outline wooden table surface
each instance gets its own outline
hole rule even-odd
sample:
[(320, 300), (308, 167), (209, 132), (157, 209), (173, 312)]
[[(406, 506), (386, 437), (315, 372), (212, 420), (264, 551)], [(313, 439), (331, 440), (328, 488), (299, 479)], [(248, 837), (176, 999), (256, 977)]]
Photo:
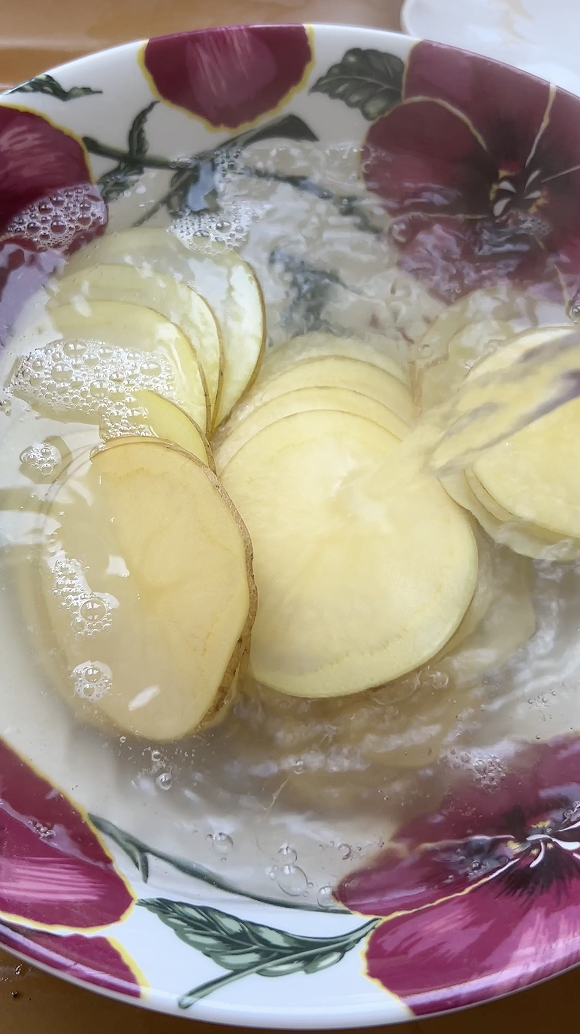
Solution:
[[(210, 0), (113, 0), (95, 0), (87, 5), (75, 0), (0, 0), (0, 87), (14, 84), (55, 65), (86, 53), (134, 39), (205, 26), (259, 22), (339, 22), (398, 30), (401, 0)], [(231, 1031), (235, 1028), (212, 1028), (196, 1023), (185, 1029), (183, 1019), (158, 1015), (100, 997), (47, 975), (0, 951), (0, 1034), (101, 1034), (106, 1030), (121, 1034), (176, 1034), (187, 1029), (193, 1034)], [(577, 1029), (578, 1021), (575, 1003), (580, 992), (580, 969), (518, 995), (465, 1012), (421, 1022), (410, 1028), (406, 1024), (388, 1028), (389, 1033), (444, 1034), (479, 1034), (493, 1030), (500, 1034), (517, 1029)]]

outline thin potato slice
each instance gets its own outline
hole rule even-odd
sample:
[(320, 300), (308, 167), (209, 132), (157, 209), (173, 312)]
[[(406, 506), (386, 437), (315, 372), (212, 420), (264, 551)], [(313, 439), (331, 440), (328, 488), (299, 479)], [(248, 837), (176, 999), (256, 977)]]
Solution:
[(400, 440), (409, 432), (408, 426), (384, 405), (358, 392), (340, 388), (316, 387), (298, 389), (276, 397), (251, 410), (240, 420), (234, 420), (230, 428), (230, 420), (224, 424), (214, 444), (217, 468), (220, 472), (240, 448), (263, 428), (279, 419), (304, 411), (330, 410), (350, 413), (367, 418), (380, 425)]
[(134, 228), (122, 232), (105, 235), (76, 253), (67, 264), (67, 272), (72, 274), (94, 263), (124, 263), (141, 266), (148, 265), (151, 269), (180, 279), (202, 295), (210, 306), (221, 329), (224, 354), (223, 379), (217, 414), (212, 424), (216, 426), (227, 416), (255, 375), (263, 353), (265, 338), (265, 320), (261, 291), (253, 269), (235, 252), (200, 239), (186, 247), (169, 230), (157, 228)]
[[(211, 421), (205, 377), (190, 342), (177, 326), (151, 309), (124, 302), (95, 301), (88, 304), (87, 315), (82, 315), (76, 307), (71, 305), (57, 307), (50, 314), (56, 329), (67, 339), (81, 341), (103, 341), (107, 346), (143, 354), (143, 362), (147, 366), (152, 356), (157, 355), (171, 366), (173, 398), (205, 432)], [(134, 385), (128, 383), (125, 391), (130, 392)], [(99, 371), (95, 370), (95, 381), (99, 381)]]
[(127, 733), (159, 741), (178, 740), (211, 722), (228, 700), (232, 681), (246, 649), (255, 610), (255, 592), (251, 569), (251, 547), (245, 526), (213, 474), (194, 457), (164, 442), (140, 438), (113, 441), (65, 475), (48, 504), (40, 570), (41, 595), (48, 623), (58, 646), (58, 689), (66, 700), (92, 722), (101, 718)]
[(248, 527), (253, 541), (260, 606), (253, 634), (250, 665), (255, 678), (274, 689), (297, 696), (338, 696), (362, 691), (404, 674), (434, 656), (457, 629), (473, 596), (477, 574), (477, 549), (470, 523), (435, 480), (426, 477), (403, 483), (397, 491), (377, 501), (350, 491), (350, 484), (369, 470), (375, 470), (387, 456), (394, 458), (397, 440), (383, 428), (359, 416), (337, 412), (303, 412), (280, 420), (260, 431), (236, 453), (222, 473), (222, 480)]
[(408, 389), (391, 375), (383, 370), (364, 361), (345, 357), (325, 356), (299, 362), (256, 388), (255, 401), (265, 402), (292, 391), (307, 387), (320, 387), (346, 388), (363, 394), (389, 408), (400, 420), (409, 425), (415, 420), (415, 409)]
[(535, 559), (569, 561), (580, 559), (580, 544), (578, 540), (550, 534), (546, 530), (516, 519), (510, 522), (504, 522), (498, 519), (482, 505), (471, 489), (464, 474), (460, 473), (443, 477), (442, 482), (445, 489), (454, 500), (473, 515), (486, 533), (498, 544), (507, 546), (519, 554)]
[(57, 281), (53, 298), (49, 302), (49, 309), (65, 304), (82, 305), (96, 301), (122, 301), (150, 308), (177, 325), (191, 343), (204, 372), (212, 413), (215, 409), (221, 381), (223, 360), (220, 335), (214, 316), (206, 301), (196, 291), (170, 277), (148, 268), (139, 268), (125, 264), (97, 264)]
[(458, 387), (476, 361), (492, 352), (515, 335), (513, 329), (509, 322), (487, 319), (466, 326), (452, 337), (447, 346), (447, 357), (427, 367), (423, 372), (420, 382), (419, 398), (422, 411), (445, 402)]
[(340, 356), (362, 360), (385, 371), (407, 386), (409, 382), (408, 371), (402, 369), (399, 363), (370, 343), (358, 338), (340, 337), (333, 334), (318, 332), (312, 332), (292, 339), (267, 352), (260, 371), (258, 383), (273, 376), (299, 361), (325, 356)]
[(215, 471), (210, 445), (201, 430), (189, 416), (177, 405), (150, 391), (136, 392), (136, 401), (135, 420), (136, 424), (144, 424), (149, 427), (155, 436), (178, 446), (196, 457)]

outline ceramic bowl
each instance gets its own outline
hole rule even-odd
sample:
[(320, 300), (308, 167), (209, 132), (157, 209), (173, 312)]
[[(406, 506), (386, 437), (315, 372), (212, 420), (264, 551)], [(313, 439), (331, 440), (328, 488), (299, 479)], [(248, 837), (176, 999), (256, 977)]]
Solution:
[[(348, 751), (326, 755), (304, 746), (304, 722), (281, 713), (265, 737), (287, 728), (288, 740), (274, 762), (266, 750), (241, 771), (231, 724), (170, 751), (80, 727), (46, 685), (24, 643), (25, 629), (8, 591), (0, 594), (2, 656), (0, 768), (0, 942), (13, 953), (83, 986), (153, 1009), (201, 1020), (276, 1028), (332, 1028), (393, 1023), (490, 1000), (565, 970), (580, 961), (580, 725), (576, 701), (580, 663), (573, 633), (565, 649), (549, 639), (544, 611), (536, 615), (526, 655), (511, 660), (508, 703), (488, 675), (452, 708), (484, 719), (480, 738), (438, 739), (442, 720), (431, 688), (429, 713), (404, 757), (385, 766), (378, 786)], [(580, 101), (523, 72), (453, 48), (362, 28), (296, 25), (213, 29), (134, 43), (65, 65), (9, 91), (0, 101), (0, 206), (2, 310), (5, 324), (66, 253), (102, 229), (180, 221), (245, 248), (263, 283), (272, 337), (339, 324), (351, 334), (378, 333), (418, 360), (425, 330), (447, 307), (478, 292), (512, 290), (547, 305), (551, 322), (564, 322), (580, 278)], [(72, 232), (37, 198), (68, 190), (80, 201)], [(534, 577), (575, 580), (576, 571), (539, 564)], [(271, 196), (261, 190), (266, 181), (286, 213), (270, 228)], [(566, 678), (552, 681), (554, 651), (565, 660)], [(577, 628), (572, 591), (565, 614), (569, 627)], [(228, 756), (212, 769), (212, 751), (222, 743)], [(209, 169), (205, 201), (199, 204), (199, 182)], [(246, 177), (243, 197), (236, 203), (237, 176)]]

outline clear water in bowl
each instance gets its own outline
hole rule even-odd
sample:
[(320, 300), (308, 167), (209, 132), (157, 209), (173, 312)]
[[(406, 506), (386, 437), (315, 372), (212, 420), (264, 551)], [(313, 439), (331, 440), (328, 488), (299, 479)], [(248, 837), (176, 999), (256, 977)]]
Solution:
[[(297, 699), (268, 691), (247, 675), (233, 712), (217, 727), (173, 745), (147, 743), (79, 723), (51, 688), (44, 660), (30, 645), (39, 642), (19, 586), (22, 567), (33, 562), (42, 522), (38, 505), (75, 450), (99, 443), (99, 423), (55, 413), (55, 401), (75, 392), (75, 355), (71, 343), (54, 352), (50, 377), (40, 361), (32, 393), (13, 393), (8, 386), (16, 357), (46, 346), (51, 337), (43, 292), (27, 306), (1, 359), (0, 566), (0, 634), (6, 679), (2, 694), (6, 737), (91, 811), (126, 827), (160, 850), (189, 857), (257, 894), (296, 899), (323, 908), (333, 904), (328, 887), (379, 849), (404, 818), (432, 809), (446, 788), (468, 770), (492, 793), (500, 783), (518, 739), (545, 740), (577, 728), (576, 696), (579, 676), (580, 574), (576, 565), (520, 558), (480, 534), (482, 638), (455, 663), (444, 657), (389, 685), (338, 700)], [(425, 344), (427, 332), (446, 307), (419, 282), (399, 268), (397, 248), (386, 238), (387, 215), (357, 180), (358, 152), (351, 145), (327, 150), (308, 144), (276, 146), (266, 142), (247, 148), (241, 162), (224, 169), (216, 182), (218, 210), (179, 217), (172, 230), (185, 241), (200, 232), (238, 249), (255, 270), (264, 292), (269, 348), (312, 330), (364, 338), (404, 366), (410, 364), (420, 386), (428, 369), (445, 384), (445, 354), (436, 341)], [(485, 304), (511, 319), (514, 331), (563, 321), (563, 313), (548, 304), (499, 290)], [(145, 194), (141, 185), (112, 205), (111, 231), (150, 217), (150, 225), (166, 225), (168, 219), (154, 208), (159, 185), (152, 173)], [(94, 394), (103, 380), (110, 386), (114, 359), (96, 343)], [(142, 387), (156, 390), (165, 375), (162, 367), (145, 374)], [(169, 888), (180, 878), (161, 861), (156, 877)], [(481, 351), (483, 339), (474, 333), (471, 356), (462, 356), (463, 371)], [(466, 313), (463, 327), (475, 326), (478, 318)], [(120, 394), (115, 419), (126, 418)], [(450, 385), (458, 369), (448, 369)]]

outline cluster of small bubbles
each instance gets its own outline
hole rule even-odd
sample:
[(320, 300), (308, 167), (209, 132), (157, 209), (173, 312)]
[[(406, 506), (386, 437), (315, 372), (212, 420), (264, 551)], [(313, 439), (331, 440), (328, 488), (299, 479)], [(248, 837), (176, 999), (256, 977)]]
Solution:
[(317, 902), (320, 907), (325, 908), (331, 907), (334, 903), (332, 888), (327, 885), (320, 888), (317, 895)]
[(274, 865), (275, 866), (270, 866), (265, 869), (265, 873), (270, 879), (274, 880), (278, 871), (278, 867)]
[(49, 197), (44, 197), (34, 202), (11, 219), (6, 231), (9, 235), (32, 241), (43, 249), (52, 248), (66, 251), (74, 241), (89, 239), (93, 231), (106, 221), (106, 207), (96, 188), (87, 184), (79, 184), (64, 188)]
[(296, 897), (302, 896), (307, 892), (308, 884), (308, 879), (304, 871), (299, 867), (293, 864), (286, 864), (282, 868), (278, 869), (275, 875), (276, 882), (280, 889), (289, 896)]
[(77, 560), (57, 559), (52, 569), (54, 595), (58, 598), (61, 606), (70, 613), (72, 630), (79, 636), (93, 637), (109, 628), (112, 622), (111, 605), (105, 596), (91, 592), (83, 575), (81, 564)]
[(83, 413), (99, 422), (103, 436), (107, 438), (123, 435), (151, 435), (151, 430), (144, 421), (145, 410), (138, 405), (135, 393), (141, 391), (152, 391), (172, 401), (177, 401), (171, 364), (162, 356), (151, 357), (128, 349), (111, 347), (98, 341), (57, 340), (24, 356), (18, 364), (9, 386), (11, 392), (32, 404), (39, 403), (56, 413)]
[(53, 445), (47, 442), (32, 444), (21, 453), (20, 460), (22, 473), (29, 475), (34, 479), (38, 478), (52, 480), (62, 464), (62, 456), (58, 449)]
[(0, 414), (6, 416), (10, 416), (12, 411), (12, 402), (11, 398), (9, 394), (4, 392), (0, 392)]
[(34, 829), (41, 839), (50, 839), (54, 837), (55, 833), (54, 829), (45, 825), (39, 821), (34, 823)]
[(223, 832), (219, 832), (214, 834), (208, 834), (206, 838), (207, 841), (210, 845), (213, 852), (222, 858), (228, 856), (234, 845), (233, 840), (229, 835)]
[(112, 686), (112, 674), (110, 669), (106, 664), (95, 661), (86, 661), (76, 666), (71, 673), (75, 694), (92, 702), (99, 700), (109, 692)]
[(155, 781), (158, 788), (162, 790), (170, 790), (173, 780), (173, 776), (171, 771), (164, 771), (157, 776)]
[(285, 843), (278, 851), (278, 855), (283, 859), (286, 864), (291, 864), (297, 861), (297, 853), (295, 849), (289, 845)]
[(254, 219), (254, 213), (244, 205), (229, 203), (227, 209), (227, 219), (221, 212), (191, 212), (176, 220), (171, 229), (180, 241), (187, 246), (195, 238), (204, 237), (213, 242), (220, 242), (232, 248), (240, 247), (246, 240)]

